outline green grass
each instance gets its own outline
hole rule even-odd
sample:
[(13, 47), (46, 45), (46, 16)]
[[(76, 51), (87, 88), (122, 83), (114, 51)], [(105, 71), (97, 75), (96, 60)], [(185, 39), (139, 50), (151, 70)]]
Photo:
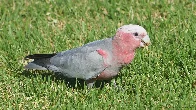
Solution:
[[(101, 0), (27, 0), (0, 0), (0, 108), (3, 109), (93, 109), (97, 110), (102, 109), (178, 109), (196, 109), (196, 2), (189, 0), (157, 1), (140, 1), (134, 0), (130, 1), (118, 0), (109, 0), (107, 1)], [(144, 27), (148, 32), (150, 36), (152, 44), (148, 49), (138, 49), (134, 61), (128, 66), (123, 68), (116, 80), (118, 85), (123, 89), (119, 89), (112, 86), (112, 83), (106, 83), (103, 88), (96, 87), (89, 90), (82, 84), (76, 83), (73, 87), (69, 87), (67, 79), (56, 77), (53, 73), (45, 71), (24, 71), (23, 67), (25, 62), (23, 59), (26, 55), (36, 53), (52, 53), (73, 48), (95, 40), (102, 39), (114, 35), (117, 28), (123, 25), (133, 23), (138, 24)]]

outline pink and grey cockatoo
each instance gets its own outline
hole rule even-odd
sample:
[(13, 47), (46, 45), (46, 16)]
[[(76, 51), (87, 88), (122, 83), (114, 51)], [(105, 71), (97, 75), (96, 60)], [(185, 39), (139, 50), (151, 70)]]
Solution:
[(36, 54), (30, 55), (25, 57), (25, 59), (33, 59), (35, 60), (29, 63), (25, 66), (26, 69), (49, 70), (55, 72), (61, 73), (65, 76), (69, 78), (78, 78), (86, 80), (87, 85), (88, 87), (92, 87), (95, 81), (98, 80), (106, 80), (111, 79), (117, 75), (122, 66), (123, 66), (130, 63), (134, 58), (135, 52), (136, 49), (140, 47), (144, 47), (150, 44), (150, 39), (145, 29), (139, 25), (135, 25), (129, 24), (130, 25), (125, 25), (119, 28), (116, 33), (113, 37), (88, 43), (80, 47), (65, 51), (53, 54)]

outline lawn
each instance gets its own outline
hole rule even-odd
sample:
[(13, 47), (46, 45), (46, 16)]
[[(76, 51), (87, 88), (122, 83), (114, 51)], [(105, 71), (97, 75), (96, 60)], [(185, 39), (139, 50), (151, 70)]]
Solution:
[[(91, 109), (95, 110), (106, 109), (116, 110), (121, 109), (164, 109), (196, 109), (196, 2), (189, 0), (156, 0), (147, 2), (143, 0), (109, 0), (107, 1), (101, 0), (13, 0), (0, 0), (0, 109), (83, 109)], [(84, 82), (79, 80), (66, 78), (48, 71), (25, 71), (23, 67), (28, 62), (23, 59), (27, 54), (42, 53), (51, 53), (58, 52), (80, 46), (89, 42), (113, 36), (117, 28), (123, 25), (132, 23), (143, 26), (147, 31), (151, 39), (152, 44), (146, 49), (139, 48), (136, 52), (136, 56), (132, 63), (123, 68), (116, 79), (107, 82), (98, 82), (95, 87), (89, 90), (84, 84)], [(113, 86), (114, 80), (116, 80), (118, 88)]]

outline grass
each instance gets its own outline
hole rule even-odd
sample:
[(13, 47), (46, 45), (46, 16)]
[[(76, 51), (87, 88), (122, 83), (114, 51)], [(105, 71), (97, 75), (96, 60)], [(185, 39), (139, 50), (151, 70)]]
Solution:
[[(128, 1), (110, 0), (106, 1), (100, 0), (41, 0), (0, 0), (0, 101), (0, 108), (3, 109), (96, 109), (164, 109), (196, 109), (196, 16), (196, 2), (189, 0), (180, 1), (176, 0), (170, 1), (142, 1), (136, 0)], [(152, 44), (148, 49), (138, 49), (134, 61), (128, 66), (123, 68), (116, 80), (118, 85), (123, 89), (119, 89), (112, 86), (112, 82), (106, 83), (103, 88), (98, 87), (88, 90), (83, 84), (73, 83), (74, 86), (69, 87), (69, 79), (65, 79), (60, 77), (56, 77), (53, 73), (45, 71), (24, 71), (23, 67), (25, 62), (23, 59), (26, 55), (36, 53), (51, 53), (69, 49), (80, 46), (86, 43), (96, 40), (105, 38), (114, 35), (117, 28), (123, 25), (133, 23), (145, 27), (150, 36)]]

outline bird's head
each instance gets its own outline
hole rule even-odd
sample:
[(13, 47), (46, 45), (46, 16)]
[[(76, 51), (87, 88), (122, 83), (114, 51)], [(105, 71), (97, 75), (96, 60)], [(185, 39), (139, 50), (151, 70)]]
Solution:
[(150, 43), (150, 39), (145, 29), (142, 27), (138, 25), (128, 24), (130, 25), (125, 25), (121, 27), (118, 29), (116, 34), (114, 38), (115, 39), (121, 43), (127, 46), (129, 45), (130, 46), (134, 49), (133, 50), (139, 47), (144, 47), (149, 45)]

